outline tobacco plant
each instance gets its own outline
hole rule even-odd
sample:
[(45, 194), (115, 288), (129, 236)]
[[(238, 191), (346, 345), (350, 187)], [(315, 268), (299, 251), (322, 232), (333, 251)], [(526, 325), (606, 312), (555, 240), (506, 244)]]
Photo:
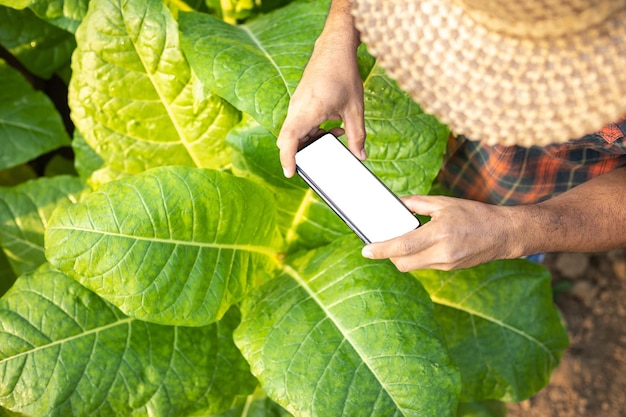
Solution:
[[(65, 416), (504, 416), (506, 402), (529, 398), (546, 384), (568, 341), (551, 297), (550, 276), (544, 267), (522, 260), (499, 261), (451, 273), (427, 270), (400, 274), (390, 262), (366, 260), (360, 256), (361, 243), (301, 180), (283, 178), (275, 142), (288, 104), (326, 17), (329, 1), (195, 2), (148, 0), (0, 0), (0, 39), (4, 60), (0, 62), (0, 369), (0, 415)], [(439, 170), (449, 129), (421, 110), (379, 67), (363, 46), (359, 51), (359, 66), (365, 88), (368, 165), (399, 195), (429, 193)], [(67, 109), (39, 88), (51, 80), (68, 87)]]

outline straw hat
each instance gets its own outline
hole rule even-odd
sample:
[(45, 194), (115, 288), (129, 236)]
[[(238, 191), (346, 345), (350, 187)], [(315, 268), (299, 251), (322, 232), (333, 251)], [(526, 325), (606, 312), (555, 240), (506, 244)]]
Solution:
[(426, 111), (435, 115), (456, 133), (491, 144), (531, 146), (562, 142), (588, 134), (626, 115), (626, 0), (353, 0), (355, 23), (363, 41), (381, 65)]

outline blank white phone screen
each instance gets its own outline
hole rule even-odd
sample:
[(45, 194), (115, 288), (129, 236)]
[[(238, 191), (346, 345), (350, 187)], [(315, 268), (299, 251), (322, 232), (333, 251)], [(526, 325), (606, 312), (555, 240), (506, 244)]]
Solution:
[(400, 236), (418, 227), (420, 222), (389, 189), (376, 177), (332, 134), (325, 134), (296, 153), (296, 162), (298, 173), (366, 243), (383, 241)]

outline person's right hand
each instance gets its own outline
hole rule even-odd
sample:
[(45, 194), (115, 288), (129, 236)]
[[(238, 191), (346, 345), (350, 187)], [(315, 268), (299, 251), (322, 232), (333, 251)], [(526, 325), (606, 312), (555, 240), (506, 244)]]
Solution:
[(365, 134), (364, 119), (363, 84), (358, 71), (356, 56), (356, 48), (358, 44), (358, 35), (326, 31), (316, 41), (314, 50), (303, 74), (302, 78), (291, 99), (287, 115), (277, 140), (277, 145), (280, 150), (280, 160), (286, 177), (292, 177), (295, 172), (295, 155), (300, 144), (321, 133), (320, 124), (330, 120), (342, 120), (345, 127), (331, 130), (335, 135), (347, 134), (348, 148), (362, 161), (367, 157), (364, 148)]

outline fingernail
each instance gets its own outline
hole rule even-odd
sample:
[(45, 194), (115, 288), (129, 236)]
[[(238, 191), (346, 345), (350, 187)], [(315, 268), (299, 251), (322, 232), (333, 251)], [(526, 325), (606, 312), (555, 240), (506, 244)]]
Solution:
[(287, 168), (283, 167), (283, 172), (285, 177), (289, 178), (293, 175), (291, 173)]
[(363, 248), (361, 254), (362, 252), (362, 256), (369, 259), (373, 259), (374, 256), (371, 250), (370, 250), (367, 246)]
[(360, 153), (361, 157), (361, 160), (363, 160), (367, 159), (367, 155), (365, 149), (362, 149)]

